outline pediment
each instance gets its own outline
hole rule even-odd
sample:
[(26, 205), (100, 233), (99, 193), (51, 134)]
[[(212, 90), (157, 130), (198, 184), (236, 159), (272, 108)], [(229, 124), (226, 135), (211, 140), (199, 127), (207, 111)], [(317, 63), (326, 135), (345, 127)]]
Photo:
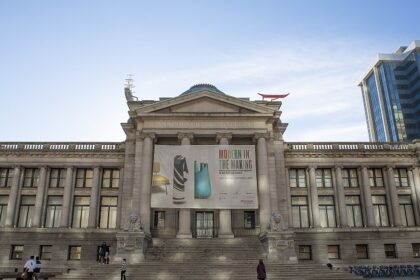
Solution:
[(251, 113), (252, 111), (241, 107), (226, 103), (206, 97), (204, 97), (199, 99), (171, 106), (162, 110), (154, 111), (157, 113), (169, 112), (174, 113)]
[(181, 96), (171, 99), (166, 100), (142, 107), (135, 111), (139, 113), (182, 113), (210, 113), (253, 114), (273, 114), (274, 110), (265, 106), (258, 105), (252, 102), (230, 96), (217, 94), (204, 91), (202, 92), (187, 96)]

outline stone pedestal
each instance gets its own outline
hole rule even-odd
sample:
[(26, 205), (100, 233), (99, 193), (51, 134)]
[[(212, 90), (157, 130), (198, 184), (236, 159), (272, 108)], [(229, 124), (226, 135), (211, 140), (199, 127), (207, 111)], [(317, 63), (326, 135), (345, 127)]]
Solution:
[(134, 264), (143, 262), (145, 259), (145, 255), (147, 248), (152, 246), (152, 240), (150, 236), (146, 234), (142, 231), (124, 231), (116, 233), (117, 243), (117, 253), (115, 257), (115, 261), (121, 261), (124, 257), (129, 264)]
[(283, 264), (287, 264), (298, 263), (297, 256), (295, 250), (295, 245), (294, 240), (295, 234), (291, 231), (269, 231), (260, 236), (260, 241), (262, 242), (267, 253), (267, 260), (278, 262)]

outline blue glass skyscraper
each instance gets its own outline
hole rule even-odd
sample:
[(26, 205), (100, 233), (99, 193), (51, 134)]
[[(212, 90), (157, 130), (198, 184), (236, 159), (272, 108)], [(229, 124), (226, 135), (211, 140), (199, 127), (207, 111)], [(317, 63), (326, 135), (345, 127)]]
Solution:
[(359, 85), (361, 87), (369, 133), (370, 140), (376, 142), (405, 142), (420, 138), (420, 41), (414, 41), (407, 47), (400, 47), (395, 53), (389, 54), (379, 54), (372, 65), (364, 76)]

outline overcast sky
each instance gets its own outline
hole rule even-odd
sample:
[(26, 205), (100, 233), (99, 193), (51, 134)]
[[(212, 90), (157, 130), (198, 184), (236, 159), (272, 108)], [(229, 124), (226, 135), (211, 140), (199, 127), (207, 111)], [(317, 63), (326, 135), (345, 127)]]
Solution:
[(420, 0), (403, 1), (326, 1), (238, 1), (137, 1), (34, 0), (30, 1), (2, 0), (0, 6), (0, 141), (123, 141), (125, 137), (120, 124), (128, 119), (123, 87), (127, 73), (135, 74), (136, 95), (141, 99), (157, 99), (161, 97), (175, 97), (196, 83), (211, 83), (227, 94), (237, 97), (248, 97), (252, 100), (260, 99), (257, 93), (291, 93), (283, 102), (281, 120), (290, 124), (284, 136), (286, 141), (367, 141), (368, 137), (361, 95), (358, 83), (377, 53), (390, 53), (420, 37)]

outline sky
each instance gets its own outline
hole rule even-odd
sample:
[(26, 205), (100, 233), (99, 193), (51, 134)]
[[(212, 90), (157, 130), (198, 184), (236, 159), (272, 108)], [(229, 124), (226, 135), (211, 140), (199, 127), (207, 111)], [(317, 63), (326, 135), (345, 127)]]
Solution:
[(398, 47), (420, 39), (420, 0), (394, 1), (380, 0), (360, 1), (301, 0), (285, 1), (250, 1), (244, 0), (180, 1), (42, 0), (1, 0), (0, 5), (0, 141), (125, 141), (125, 136), (120, 124), (128, 120), (128, 110), (123, 89), (127, 74), (134, 74), (135, 94), (140, 99), (157, 100), (161, 97), (176, 97), (196, 83), (210, 83), (228, 95), (259, 100), (258, 92), (270, 94), (291, 93), (283, 100), (281, 120), (289, 125), (284, 135), (286, 142), (341, 141), (369, 141), (359, 82), (377, 54), (394, 52)]

